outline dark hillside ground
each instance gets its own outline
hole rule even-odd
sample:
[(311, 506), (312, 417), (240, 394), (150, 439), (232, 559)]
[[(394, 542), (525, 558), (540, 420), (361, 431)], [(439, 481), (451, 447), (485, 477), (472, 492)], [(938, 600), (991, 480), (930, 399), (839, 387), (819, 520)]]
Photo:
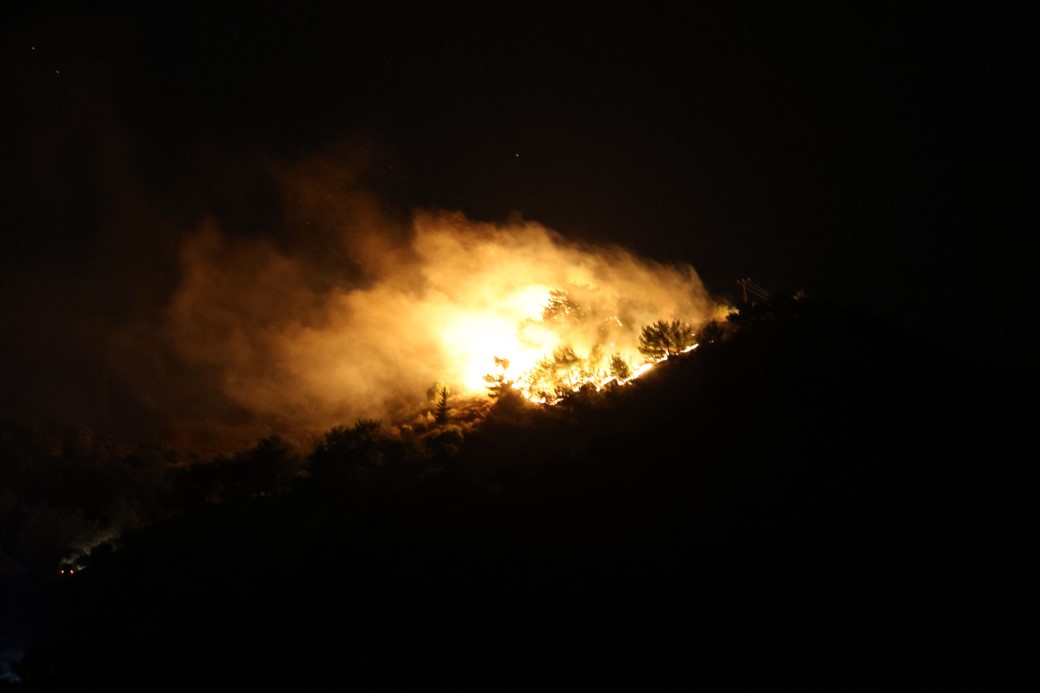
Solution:
[(35, 587), (32, 642), (20, 667), (24, 690), (334, 689), (450, 684), (492, 689), (611, 684), (643, 689), (664, 684), (773, 689), (1001, 690), (1025, 664), (1028, 528), (1034, 513), (1025, 480), (1027, 418), (1013, 403), (1036, 392), (1031, 373), (993, 373), (940, 347), (908, 338), (896, 327), (869, 315), (803, 300), (775, 306), (723, 341), (666, 362), (628, 387), (539, 409), (505, 397), (460, 448), (423, 473), (387, 467), (368, 474), (317, 475), (280, 495), (232, 500), (184, 512), (123, 538), (122, 549), (93, 557), (83, 574)]

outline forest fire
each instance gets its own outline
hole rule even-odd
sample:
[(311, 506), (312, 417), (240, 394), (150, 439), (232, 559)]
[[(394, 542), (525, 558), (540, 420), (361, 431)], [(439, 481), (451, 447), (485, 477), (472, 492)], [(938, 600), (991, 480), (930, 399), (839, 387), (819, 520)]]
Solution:
[[(714, 310), (692, 268), (668, 267), (640, 260), (618, 248), (580, 248), (534, 223), (512, 228), (435, 223), (419, 226), (415, 245), (427, 261), (427, 279), (450, 279), (451, 286), (431, 286), (435, 293), (450, 294), (449, 317), (438, 337), (448, 362), (443, 370), (461, 392), (474, 393), (513, 388), (532, 401), (549, 404), (587, 385), (598, 389), (611, 381), (623, 382), (639, 376), (653, 363), (696, 346), (694, 328), (712, 318)], [(669, 345), (659, 351), (642, 343), (647, 339)], [(667, 334), (653, 334), (645, 328), (657, 322)], [(442, 269), (456, 265), (461, 270), (445, 276)]]
[[(623, 383), (637, 378), (659, 361), (667, 358), (668, 353), (650, 353), (647, 345), (637, 343), (648, 334), (626, 324), (616, 313), (620, 300), (608, 294), (607, 302), (584, 307), (572, 300), (566, 292), (554, 289), (544, 292), (540, 301), (528, 300), (544, 290), (539, 287), (531, 287), (504, 304), (516, 306), (523, 317), (513, 325), (495, 315), (465, 316), (443, 335), (447, 348), (456, 348), (464, 365), (461, 371), (461, 387), (468, 392), (490, 390), (494, 395), (510, 387), (535, 403), (553, 404), (568, 393), (590, 386), (598, 390), (612, 382)], [(672, 353), (684, 353), (697, 347), (692, 330), (674, 336)], [(581, 293), (603, 300), (593, 288), (581, 287)]]
[[(509, 386), (535, 402), (553, 403), (569, 391), (637, 377), (648, 365), (696, 345), (695, 331), (719, 313), (691, 265), (666, 265), (637, 257), (619, 247), (579, 245), (534, 222), (518, 221), (502, 225), (470, 221), (458, 213), (418, 213), (408, 229), (372, 229), (336, 240), (362, 273), (347, 280), (329, 274), (304, 253), (258, 241), (226, 238), (218, 228), (204, 228), (187, 240), (182, 250), (182, 280), (167, 310), (167, 332), (181, 361), (219, 374), (220, 395), (250, 414), (252, 423), (316, 430), (360, 417), (393, 418), (417, 404), (431, 383), (440, 382), (459, 395), (484, 395)], [(646, 327), (655, 325), (667, 349), (640, 348)]]

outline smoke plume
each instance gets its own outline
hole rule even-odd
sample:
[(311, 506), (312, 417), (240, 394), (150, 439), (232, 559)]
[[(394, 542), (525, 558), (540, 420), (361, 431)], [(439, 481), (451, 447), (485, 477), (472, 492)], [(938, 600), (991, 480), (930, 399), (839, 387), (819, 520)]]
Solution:
[[(634, 360), (640, 327), (657, 319), (678, 319), (698, 325), (712, 318), (713, 305), (692, 267), (664, 265), (635, 257), (621, 248), (579, 246), (539, 224), (518, 218), (503, 224), (472, 221), (459, 212), (419, 211), (406, 225), (376, 224), (367, 201), (347, 196), (351, 203), (332, 207), (352, 210), (338, 238), (329, 236), (327, 223), (312, 233), (296, 232), (288, 246), (279, 247), (269, 239), (230, 238), (210, 219), (185, 238), (181, 248), (181, 279), (162, 315), (161, 331), (181, 365), (208, 375), (236, 416), (230, 420), (248, 428), (297, 431), (319, 430), (365, 417), (391, 420), (415, 407), (432, 383), (443, 382), (455, 393), (485, 395), (483, 375), (496, 371), (496, 357), (508, 360), (513, 378), (564, 345), (585, 357), (598, 347)], [(554, 299), (566, 307), (567, 315), (552, 312)], [(303, 218), (306, 213), (290, 204), (290, 217)], [(315, 255), (316, 236), (323, 244), (324, 259)]]

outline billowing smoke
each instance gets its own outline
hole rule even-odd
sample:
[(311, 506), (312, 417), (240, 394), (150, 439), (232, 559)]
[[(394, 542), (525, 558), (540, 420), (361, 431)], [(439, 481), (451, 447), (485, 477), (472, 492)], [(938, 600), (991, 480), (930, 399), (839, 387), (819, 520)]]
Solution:
[[(456, 393), (486, 395), (484, 377), (507, 360), (510, 379), (522, 378), (525, 371), (560, 347), (569, 347), (580, 357), (617, 355), (634, 362), (640, 327), (657, 319), (677, 319), (697, 325), (711, 319), (714, 307), (694, 270), (688, 266), (667, 266), (637, 258), (620, 248), (579, 246), (539, 224), (519, 219), (501, 225), (471, 221), (459, 213), (419, 211), (406, 227), (354, 225), (339, 239), (324, 238), (327, 252), (344, 263), (337, 274), (309, 248), (277, 247), (270, 239), (230, 239), (210, 220), (186, 238), (181, 251), (182, 277), (164, 313), (162, 328), (179, 360), (215, 378), (221, 394), (239, 411), (242, 425), (279, 430), (319, 430), (362, 417), (393, 418), (411, 410), (434, 382), (443, 382)], [(365, 206), (354, 201), (354, 214)]]
[[(392, 422), (427, 405), (427, 390), (435, 383), (445, 383), (454, 396), (486, 396), (484, 375), (495, 373), (522, 385), (531, 369), (563, 348), (601, 377), (613, 356), (637, 367), (639, 328), (652, 321), (678, 319), (696, 326), (713, 317), (713, 304), (692, 267), (665, 265), (636, 257), (620, 248), (577, 244), (535, 222), (517, 217), (503, 224), (469, 220), (460, 211), (410, 211), (381, 186), (376, 157), (355, 139), (327, 153), (296, 165), (256, 156), (251, 162), (205, 154), (210, 171), (196, 182), (172, 171), (158, 189), (138, 181), (127, 147), (87, 160), (87, 175), (52, 189), (62, 191), (87, 183), (96, 214), (88, 216), (83, 205), (13, 206), (25, 237), (46, 239), (57, 228), (68, 229), (61, 240), (26, 250), (8, 264), (4, 325), (11, 337), (3, 363), (7, 394), (4, 415), (31, 415), (129, 438), (154, 437), (199, 450), (239, 449), (265, 435), (308, 436), (367, 417)], [(28, 148), (21, 157), (31, 164), (38, 156)], [(39, 214), (57, 208), (53, 221)]]
[[(415, 209), (407, 177), (377, 136), (346, 126), (339, 145), (275, 137), (192, 112), (188, 124), (157, 102), (137, 98), (142, 84), (122, 53), (135, 50), (132, 27), (67, 19), (2, 30), (13, 51), (0, 71), (0, 110), (6, 129), (0, 178), (0, 213), (7, 232), (0, 267), (0, 418), (28, 419), (60, 428), (83, 426), (124, 439), (159, 438), (206, 450), (238, 448), (268, 434), (313, 434), (363, 418), (395, 419), (425, 405), (430, 385), (443, 382), (455, 396), (486, 396), (484, 376), (494, 373), (537, 394), (532, 369), (559, 354), (563, 385), (573, 384), (576, 369), (601, 382), (611, 363), (639, 366), (638, 330), (649, 321), (678, 319), (696, 326), (712, 316), (712, 303), (693, 269), (642, 260), (619, 248), (581, 245), (522, 217), (500, 224), (469, 220), (460, 212)], [(319, 146), (326, 153), (307, 158)]]

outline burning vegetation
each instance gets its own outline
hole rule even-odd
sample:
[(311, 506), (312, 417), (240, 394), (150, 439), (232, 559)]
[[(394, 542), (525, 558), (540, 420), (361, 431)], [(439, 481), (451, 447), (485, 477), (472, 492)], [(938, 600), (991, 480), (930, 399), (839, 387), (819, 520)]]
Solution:
[[(696, 346), (696, 332), (724, 312), (710, 297), (690, 265), (666, 265), (637, 257), (622, 248), (576, 244), (537, 223), (519, 220), (501, 225), (468, 220), (459, 213), (418, 213), (405, 228), (386, 229), (370, 218), (361, 229), (338, 235), (325, 229), (322, 242), (338, 244), (350, 267), (332, 273), (301, 248), (313, 242), (314, 234), (280, 248), (266, 241), (228, 238), (211, 223), (186, 241), (182, 252), (182, 279), (164, 316), (176, 359), (192, 370), (208, 373), (239, 420), (228, 425), (250, 438), (276, 431), (320, 431), (338, 423), (363, 418), (396, 420), (419, 403), (431, 382), (441, 384), (442, 411), (449, 391), (454, 398), (496, 396), (513, 389), (533, 402), (550, 404), (583, 387), (601, 388), (635, 378), (653, 363)], [(210, 411), (204, 425), (218, 420)]]
[[(431, 279), (425, 299), (444, 295), (451, 303), (440, 308), (448, 317), (438, 338), (445, 357), (444, 376), (462, 394), (489, 392), (494, 397), (511, 388), (533, 402), (554, 403), (567, 393), (588, 386), (598, 388), (638, 376), (648, 365), (697, 345), (693, 326), (709, 323), (716, 310), (692, 268), (660, 265), (641, 260), (618, 248), (578, 247), (543, 227), (528, 223), (502, 227), (467, 222), (458, 217), (420, 219), (416, 244), (427, 262), (426, 279)], [(458, 267), (451, 275), (443, 275), (441, 267)], [(449, 287), (440, 283), (451, 276)]]
[[(482, 376), (490, 395), (496, 398), (509, 389), (516, 390), (532, 402), (554, 404), (570, 393), (589, 386), (599, 390), (612, 384), (622, 384), (639, 376), (656, 363), (672, 355), (692, 350), (697, 346), (696, 335), (692, 326), (679, 320), (661, 321), (642, 327), (635, 353), (632, 348), (629, 332), (620, 318), (612, 313), (605, 318), (593, 317), (593, 325), (582, 324), (590, 314), (561, 291), (551, 290), (539, 319), (527, 318), (518, 329), (518, 340), (523, 346), (525, 331), (529, 328), (546, 330), (557, 339), (550, 352), (539, 358), (522, 373), (513, 368), (510, 359), (494, 355), (495, 371)], [(553, 328), (564, 327), (563, 335), (573, 329), (583, 334), (595, 334), (598, 338), (587, 351), (580, 353)]]

